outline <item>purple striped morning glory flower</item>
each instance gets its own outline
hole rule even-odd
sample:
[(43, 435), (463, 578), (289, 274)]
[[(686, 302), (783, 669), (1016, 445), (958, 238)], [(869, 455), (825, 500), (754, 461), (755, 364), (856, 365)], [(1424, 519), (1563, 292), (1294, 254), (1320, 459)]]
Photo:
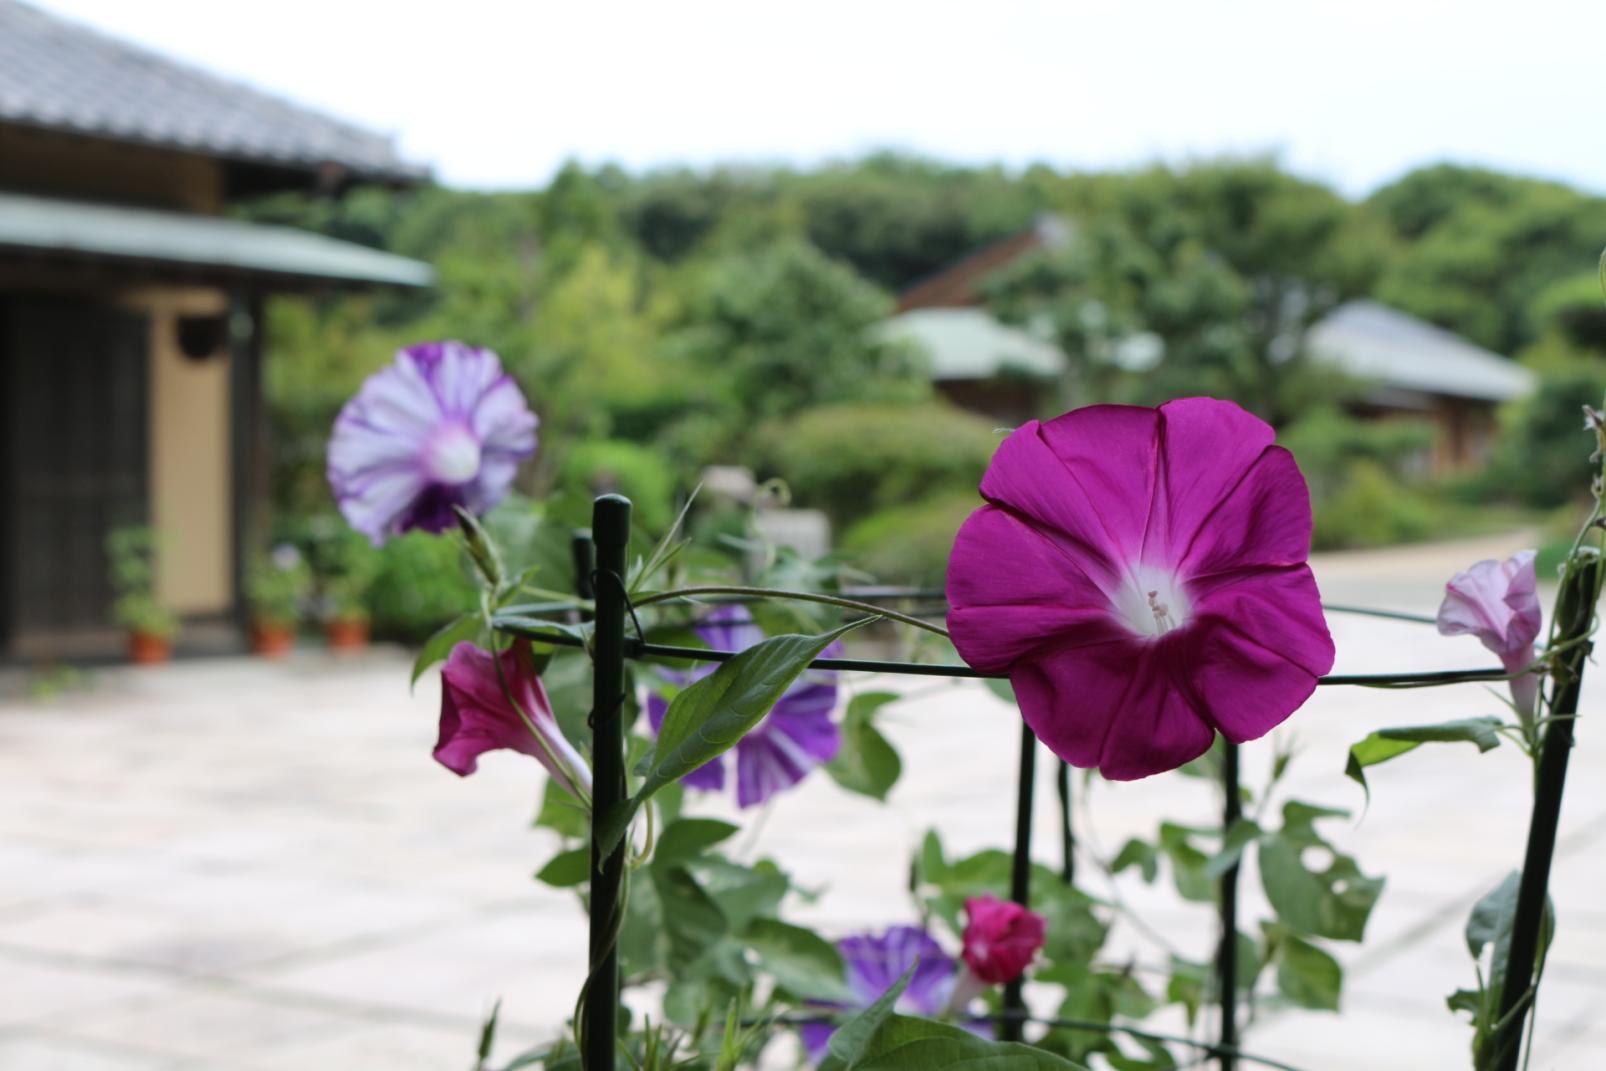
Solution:
[[(896, 1006), (897, 1011), (935, 1018), (945, 1011), (955, 983), (956, 963), (926, 930), (912, 926), (894, 926), (879, 935), (868, 933), (851, 936), (837, 942), (846, 967), (846, 981), (856, 1000), (852, 1010), (868, 1007), (890, 988), (913, 966), (914, 974)], [(811, 1062), (817, 1064), (826, 1056), (828, 1042), (836, 1027), (827, 1023), (810, 1023), (800, 1028), (802, 1040)]]
[[(752, 807), (797, 784), (814, 768), (833, 759), (841, 747), (840, 729), (831, 717), (838, 696), (835, 673), (808, 670), (794, 682), (765, 718), (734, 746), (738, 806)], [(738, 605), (716, 607), (694, 630), (711, 649), (740, 652), (765, 638), (746, 609)], [(722, 791), (726, 782), (726, 756), (722, 755), (681, 778), (684, 784), (703, 791)], [(713, 673), (716, 664), (702, 664), (688, 672), (661, 671), (667, 679), (684, 686)], [(656, 695), (649, 696), (647, 712), (654, 733), (660, 728), (669, 703)], [(840, 651), (835, 643), (824, 652), (828, 657)]]
[(394, 363), (373, 374), (339, 412), (328, 447), (328, 478), (342, 513), (353, 527), (369, 536), (376, 545), (413, 528), (437, 533), (456, 525), (455, 506), (482, 515), (506, 495), (519, 463), (535, 453), (537, 419), (494, 352), (453, 341), (420, 343), (397, 352)]

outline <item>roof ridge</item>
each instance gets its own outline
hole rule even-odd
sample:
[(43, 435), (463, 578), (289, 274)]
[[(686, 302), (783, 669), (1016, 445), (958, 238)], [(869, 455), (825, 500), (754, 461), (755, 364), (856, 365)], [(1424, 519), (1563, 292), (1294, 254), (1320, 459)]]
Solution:
[(57, 14), (21, 0), (0, 0), (0, 115), (0, 120), (274, 163), (310, 165), (336, 163), (356, 171), (391, 177), (421, 178), (426, 171), (401, 159), (394, 137), (187, 59), (126, 39), (71, 16)]

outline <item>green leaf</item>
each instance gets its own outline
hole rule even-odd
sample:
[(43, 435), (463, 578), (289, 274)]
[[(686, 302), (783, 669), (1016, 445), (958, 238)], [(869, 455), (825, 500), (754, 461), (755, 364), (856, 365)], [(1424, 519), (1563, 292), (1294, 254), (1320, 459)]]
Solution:
[(1166, 998), (1168, 1003), (1182, 1004), (1188, 1024), (1191, 1028), (1206, 998), (1211, 974), (1211, 965), (1172, 955), (1170, 962), (1170, 974), (1167, 985)]
[(494, 1004), (492, 1011), (482, 1027), (477, 1050), (477, 1060), (476, 1071), (484, 1066), (489, 1059), (493, 1048), (497, 1029), (501, 1002), (499, 997)]
[[(1336, 851), (1314, 828), (1318, 819), (1347, 816), (1347, 812), (1292, 801), (1285, 805), (1283, 829), (1262, 835), (1259, 841), (1258, 860), (1262, 886), (1280, 922), (1296, 933), (1342, 940), (1361, 941), (1369, 916), (1384, 886), (1384, 879), (1365, 876), (1354, 859)], [(1328, 863), (1323, 869), (1312, 869), (1306, 866), (1306, 854), (1312, 849)]]
[(1498, 729), (1503, 723), (1499, 717), (1485, 716), (1427, 725), (1390, 728), (1376, 731), (1351, 747), (1344, 772), (1369, 794), (1369, 786), (1364, 772), (1367, 767), (1378, 765), (1413, 750), (1426, 742), (1472, 742), (1480, 752), (1487, 752), (1500, 744)]
[(849, 703), (842, 724), (842, 745), (836, 757), (826, 766), (826, 770), (837, 783), (846, 789), (882, 801), (901, 775), (901, 761), (897, 752), (873, 724), (873, 715), (881, 707), (900, 698), (895, 692), (872, 692), (855, 696)]
[(1205, 874), (1209, 858), (1190, 842), (1194, 836), (1209, 835), (1211, 831), (1194, 829), (1167, 822), (1159, 828), (1158, 847), (1169, 863), (1178, 893), (1185, 899), (1197, 902), (1211, 902), (1216, 895), (1215, 883)]
[(458, 642), (473, 642), (480, 636), (481, 620), (477, 614), (467, 613), (456, 618), (433, 633), (424, 643), (415, 659), (411, 672), (410, 685), (416, 685), (417, 680), (432, 666), (445, 660)]
[[(561, 635), (576, 641), (580, 647), (588, 647), (595, 626), (588, 624), (575, 624), (504, 610), (492, 614), (492, 626), (498, 630), (517, 633), (525, 631)], [(538, 650), (542, 648), (542, 640), (537, 636), (531, 636), (530, 641)]]
[(744, 934), (747, 945), (757, 957), (760, 968), (774, 977), (776, 984), (797, 998), (851, 1004), (856, 1000), (846, 982), (844, 962), (835, 945), (809, 930), (769, 918), (757, 918), (749, 925)]
[(654, 851), (653, 865), (667, 865), (685, 861), (699, 855), (738, 832), (740, 827), (728, 822), (706, 818), (681, 818), (670, 822), (658, 837)]
[(687, 686), (674, 697), (666, 711), (655, 746), (642, 763), (643, 784), (635, 795), (602, 814), (598, 834), (605, 851), (610, 852), (619, 844), (636, 812), (659, 788), (675, 781), (729, 750), (770, 711), (776, 702), (826, 646), (871, 620), (867, 618), (817, 636), (783, 635), (764, 640), (720, 665), (713, 673)]
[(1317, 1010), (1338, 1011), (1343, 977), (1341, 967), (1333, 957), (1314, 944), (1283, 929), (1276, 937), (1274, 942), (1279, 990), (1297, 1006)]
[(680, 779), (728, 750), (767, 713), (824, 648), (864, 622), (856, 622), (817, 636), (787, 635), (767, 638), (719, 666), (712, 674), (686, 687), (671, 701), (660, 728), (656, 746), (646, 760), (639, 800), (646, 799), (663, 784)]
[[(979, 1037), (957, 1026), (928, 1019), (893, 1014), (884, 1018), (851, 1060), (845, 1062), (849, 1071), (1080, 1071), (1082, 1066), (1047, 1051), (1017, 1043), (993, 1041)], [(832, 1053), (836, 1054), (834, 1035)]]
[(668, 961), (672, 972), (680, 971), (697, 959), (711, 946), (724, 939), (728, 930), (727, 920), (719, 906), (685, 866), (649, 867), (653, 885), (662, 906), (662, 919), (668, 944)]
[(551, 829), (566, 837), (583, 838), (588, 837), (590, 824), (584, 808), (552, 779), (548, 777), (544, 792), (541, 808), (533, 823), (537, 826)]
[(706, 855), (687, 861), (684, 865), (696, 878), (701, 888), (719, 906), (733, 932), (740, 932), (755, 918), (774, 915), (791, 886), (788, 877), (770, 862), (761, 860), (750, 868), (715, 855)]
[(1240, 818), (1228, 830), (1223, 839), (1223, 845), (1220, 851), (1209, 860), (1205, 868), (1205, 876), (1212, 880), (1219, 880), (1229, 870), (1240, 863), (1243, 853), (1249, 844), (1254, 843), (1262, 834), (1260, 827), (1253, 821)]
[(588, 845), (561, 852), (546, 863), (535, 876), (537, 880), (557, 888), (566, 888), (582, 885), (588, 881), (590, 874), (590, 850)]
[(907, 987), (918, 964), (910, 966), (897, 982), (893, 983), (879, 998), (833, 1033), (827, 1045), (831, 1059), (851, 1069), (867, 1050), (876, 1034), (892, 1015), (896, 1003)]
[(1475, 904), (1465, 928), (1465, 938), (1469, 952), (1474, 959), (1479, 958), (1485, 948), (1492, 944), (1498, 948), (1502, 942), (1509, 943), (1520, 886), (1520, 872), (1512, 870), (1499, 885), (1484, 896)]
[(1141, 1037), (1132, 1037), (1124, 1040), (1143, 1049), (1143, 1055), (1134, 1057), (1121, 1052), (1109, 1052), (1104, 1055), (1112, 1071), (1174, 1071), (1179, 1065), (1163, 1043), (1155, 1040)]
[(1137, 838), (1131, 838), (1123, 846), (1111, 862), (1111, 872), (1118, 874), (1132, 867), (1137, 867), (1145, 883), (1152, 884), (1158, 875), (1159, 865), (1159, 856), (1154, 845)]
[(918, 859), (918, 877), (921, 882), (940, 884), (947, 875), (948, 867), (940, 838), (935, 829), (927, 831), (923, 838)]

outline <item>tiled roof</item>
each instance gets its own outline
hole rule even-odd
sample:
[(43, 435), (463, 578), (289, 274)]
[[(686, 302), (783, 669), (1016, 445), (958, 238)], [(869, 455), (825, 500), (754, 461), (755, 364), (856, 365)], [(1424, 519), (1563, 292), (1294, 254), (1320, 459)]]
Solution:
[(934, 380), (986, 380), (1011, 371), (1039, 378), (1053, 378), (1064, 372), (1064, 357), (1056, 347), (1025, 330), (1002, 323), (984, 308), (911, 308), (878, 325), (880, 337), (886, 341), (912, 343), (929, 361), (929, 370)]
[(299, 169), (335, 164), (366, 178), (412, 182), (425, 177), (425, 171), (400, 159), (390, 139), (109, 36), (15, 0), (0, 0), (0, 121)]
[(1341, 306), (1310, 328), (1305, 344), (1313, 358), (1333, 366), (1350, 376), (1392, 389), (1498, 402), (1509, 401), (1531, 393), (1535, 384), (1535, 373), (1516, 362), (1482, 348), (1442, 328), (1371, 300), (1355, 300)]

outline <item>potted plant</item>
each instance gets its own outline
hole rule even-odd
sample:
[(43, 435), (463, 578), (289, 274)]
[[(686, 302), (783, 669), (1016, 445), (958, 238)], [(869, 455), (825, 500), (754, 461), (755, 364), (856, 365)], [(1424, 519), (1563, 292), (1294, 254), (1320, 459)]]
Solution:
[(110, 568), (110, 582), (117, 595), (113, 607), (114, 620), (128, 632), (130, 660), (137, 664), (161, 663), (170, 659), (172, 641), (179, 631), (179, 621), (173, 611), (159, 603), (155, 595), (155, 552), (158, 540), (155, 532), (146, 526), (131, 526), (115, 530), (107, 538), (106, 547)]
[(367, 540), (347, 531), (326, 545), (322, 554), (321, 601), (326, 640), (331, 650), (341, 652), (360, 650), (368, 644), (370, 619), (368, 596), (378, 571), (378, 553)]
[(246, 576), (247, 597), (251, 612), (251, 638), (253, 650), (264, 657), (281, 658), (293, 647), (304, 601), (310, 592), (312, 575), (296, 546), (286, 543), (275, 547), (271, 553), (258, 557)]

